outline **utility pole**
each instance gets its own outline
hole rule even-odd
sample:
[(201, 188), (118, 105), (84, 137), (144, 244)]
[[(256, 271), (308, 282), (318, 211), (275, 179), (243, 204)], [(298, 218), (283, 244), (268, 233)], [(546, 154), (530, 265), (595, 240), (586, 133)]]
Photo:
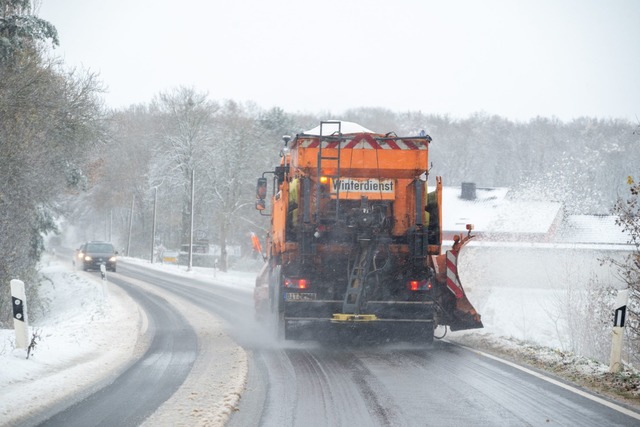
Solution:
[(189, 254), (188, 267), (187, 271), (192, 271), (193, 249), (193, 240), (194, 218), (194, 193), (195, 195), (194, 187), (195, 169), (193, 169), (191, 179), (191, 202), (190, 223), (189, 246)]
[(130, 252), (131, 238), (132, 231), (133, 215), (134, 206), (135, 196), (132, 195), (132, 202), (130, 212), (130, 220), (129, 225), (128, 240), (126, 252), (126, 256), (129, 257)]
[(151, 246), (150, 262), (153, 264), (154, 262), (155, 242), (156, 228), (156, 223), (157, 201), (157, 196), (158, 188), (157, 186), (153, 188), (155, 189), (154, 196), (153, 219), (152, 227)]

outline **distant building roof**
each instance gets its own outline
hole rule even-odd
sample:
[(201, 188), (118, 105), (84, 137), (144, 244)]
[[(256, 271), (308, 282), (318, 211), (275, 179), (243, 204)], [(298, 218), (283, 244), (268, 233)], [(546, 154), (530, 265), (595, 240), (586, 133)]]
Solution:
[(442, 224), (444, 230), (464, 230), (466, 224), (473, 223), (476, 230), (487, 230), (497, 208), (503, 203), (508, 190), (507, 188), (476, 188), (476, 198), (472, 200), (466, 200), (461, 198), (461, 189), (458, 187), (443, 187), (443, 217)]
[(546, 202), (513, 200), (507, 197), (509, 188), (474, 188), (472, 194), (476, 198), (463, 198), (461, 187), (444, 187), (443, 192), (443, 230), (445, 238), (449, 238), (448, 234), (464, 232), (466, 224), (474, 224), (474, 233), (487, 239), (504, 240), (550, 240), (555, 232), (562, 217), (562, 204), (558, 202)]
[(528, 242), (543, 242), (563, 244), (588, 244), (629, 245), (630, 236), (615, 223), (617, 217), (610, 215), (569, 215), (563, 218), (563, 205), (559, 202), (530, 201), (509, 198), (509, 188), (499, 187), (483, 188), (470, 184), (471, 188), (451, 187), (443, 187), (443, 214), (442, 223), (444, 239), (449, 240), (455, 234), (466, 233), (466, 224), (474, 224), (473, 234), (477, 235), (479, 240), (501, 242), (513, 241)]
[(623, 232), (622, 228), (615, 223), (617, 216), (607, 215), (569, 215), (563, 223), (557, 237), (558, 242), (567, 243), (588, 243), (611, 244), (628, 244), (630, 238), (628, 234)]

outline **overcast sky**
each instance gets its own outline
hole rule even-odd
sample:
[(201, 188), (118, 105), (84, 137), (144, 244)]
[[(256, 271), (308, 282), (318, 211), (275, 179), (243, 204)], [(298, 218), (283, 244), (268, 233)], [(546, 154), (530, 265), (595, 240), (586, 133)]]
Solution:
[(640, 0), (322, 0), (43, 0), (38, 14), (58, 27), (61, 46), (54, 51), (70, 66), (97, 71), (108, 89), (105, 98), (107, 105), (116, 108), (151, 101), (155, 94), (183, 85), (207, 92), (213, 100), (253, 101), (263, 108), (280, 107), (289, 112), (329, 113), (334, 119), (347, 108), (384, 107), (397, 112), (408, 111), (447, 114), (461, 118), (478, 111), (524, 121), (539, 115), (567, 120), (582, 116), (629, 119), (635, 123), (640, 119)]

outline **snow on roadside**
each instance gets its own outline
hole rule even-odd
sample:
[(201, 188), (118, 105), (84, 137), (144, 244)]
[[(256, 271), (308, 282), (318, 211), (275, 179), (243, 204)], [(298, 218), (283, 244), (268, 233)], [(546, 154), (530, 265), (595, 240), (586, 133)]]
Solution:
[[(36, 332), (41, 338), (27, 360), (25, 350), (15, 350), (15, 333), (13, 329), (0, 329), (0, 425), (12, 425), (31, 418), (45, 407), (70, 398), (78, 400), (109, 378), (113, 378), (144, 350), (146, 344), (138, 338), (145, 325), (146, 319), (144, 313), (122, 289), (100, 279), (99, 273), (76, 271), (65, 261), (48, 259), (49, 265), (40, 270), (45, 278), (39, 285), (39, 292), (46, 304), (46, 312), (42, 319), (30, 322), (30, 337)], [(185, 385), (150, 420), (173, 418), (177, 426), (190, 419), (198, 424), (205, 420), (210, 425), (223, 425), (236, 405), (244, 386), (247, 365), (245, 352), (224, 334), (219, 320), (192, 305), (188, 310), (197, 316), (196, 329), (201, 341), (201, 351), (205, 356), (200, 355)], [(223, 272), (196, 267), (186, 272), (186, 267), (168, 264), (151, 264), (147, 261), (122, 257), (120, 262), (141, 265), (170, 274), (185, 276), (214, 283), (219, 286), (231, 286), (251, 292), (254, 287), (256, 272), (235, 271)], [(166, 294), (177, 307), (186, 304)], [(216, 407), (207, 405), (211, 400), (220, 402)]]
[(40, 337), (28, 360), (24, 350), (15, 349), (15, 333), (13, 329), (0, 329), (0, 417), (2, 425), (8, 425), (32, 417), (35, 412), (70, 396), (82, 397), (79, 391), (95, 385), (104, 378), (105, 373), (115, 373), (125, 368), (136, 350), (138, 335), (143, 319), (143, 314), (125, 292), (113, 285), (104, 286), (99, 276), (73, 271), (70, 265), (55, 261), (41, 270), (46, 279), (39, 284), (40, 295), (47, 300), (47, 314), (41, 319), (30, 323), (30, 336), (36, 332)]
[(212, 284), (232, 287), (238, 289), (242, 289), (248, 292), (252, 292), (254, 287), (257, 274), (261, 263), (257, 261), (246, 261), (244, 265), (237, 269), (230, 270), (226, 272), (216, 269), (201, 267), (192, 267), (191, 271), (187, 271), (187, 266), (168, 263), (155, 263), (151, 264), (148, 260), (143, 260), (135, 258), (129, 258), (119, 257), (120, 261), (130, 264), (142, 265), (146, 268), (157, 270), (170, 274), (190, 277), (196, 279), (213, 283)]

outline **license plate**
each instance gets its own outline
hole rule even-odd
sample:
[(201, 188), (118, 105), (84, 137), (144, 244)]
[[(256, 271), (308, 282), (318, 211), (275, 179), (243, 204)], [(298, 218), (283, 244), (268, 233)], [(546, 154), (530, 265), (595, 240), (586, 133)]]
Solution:
[(288, 301), (311, 301), (316, 299), (316, 293), (285, 293), (285, 300)]

